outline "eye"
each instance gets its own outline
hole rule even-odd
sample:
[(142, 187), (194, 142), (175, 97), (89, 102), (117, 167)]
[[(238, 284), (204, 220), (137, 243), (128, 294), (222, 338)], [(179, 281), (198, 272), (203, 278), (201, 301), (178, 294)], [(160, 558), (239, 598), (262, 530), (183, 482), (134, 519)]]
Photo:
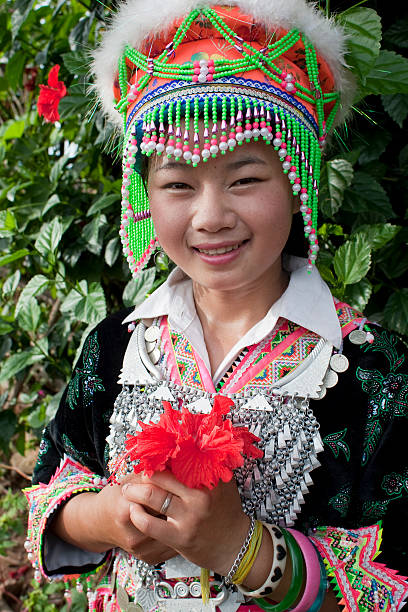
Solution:
[(188, 185), (188, 184), (180, 182), (175, 182), (171, 183), (168, 183), (162, 187), (165, 189), (176, 191), (183, 190), (187, 190), (192, 188)]
[(234, 186), (248, 185), (253, 183), (260, 182), (260, 179), (259, 179), (255, 177), (245, 177), (234, 182), (233, 185)]

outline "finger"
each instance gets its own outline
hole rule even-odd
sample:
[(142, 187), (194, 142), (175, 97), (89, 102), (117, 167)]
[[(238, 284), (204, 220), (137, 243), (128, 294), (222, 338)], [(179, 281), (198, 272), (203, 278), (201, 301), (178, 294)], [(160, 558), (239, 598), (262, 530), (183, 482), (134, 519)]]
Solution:
[(155, 472), (150, 478), (145, 475), (144, 474), (142, 478), (143, 482), (150, 482), (171, 493), (183, 499), (187, 498), (191, 495), (192, 489), (191, 489), (179, 481), (174, 475), (167, 471), (161, 472)]
[(147, 537), (157, 540), (167, 547), (175, 549), (180, 540), (180, 533), (174, 520), (170, 516), (168, 521), (147, 513), (142, 506), (135, 504), (131, 504), (130, 513), (130, 519), (134, 526)]
[(122, 487), (122, 493), (126, 499), (130, 502), (139, 504), (155, 512), (156, 514), (170, 516), (176, 515), (181, 510), (180, 505), (180, 498), (166, 490), (149, 483), (143, 484), (142, 483), (134, 485), (128, 483)]

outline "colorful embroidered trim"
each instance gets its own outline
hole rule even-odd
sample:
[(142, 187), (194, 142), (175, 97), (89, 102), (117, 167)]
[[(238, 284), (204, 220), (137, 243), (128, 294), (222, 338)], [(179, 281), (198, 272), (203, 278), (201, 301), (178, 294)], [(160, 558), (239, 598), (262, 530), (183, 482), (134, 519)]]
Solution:
[[(29, 504), (28, 533), (25, 545), (29, 558), (35, 571), (35, 580), (40, 581), (42, 576), (50, 579), (44, 569), (43, 546), (44, 535), (49, 519), (62, 503), (72, 496), (80, 492), (101, 490), (107, 483), (106, 479), (93, 473), (88, 469), (67, 456), (64, 456), (59, 467), (48, 484), (41, 483), (23, 490)], [(63, 576), (64, 580), (79, 577), (79, 574)], [(61, 578), (61, 576), (55, 576), (54, 578)]]
[(344, 606), (344, 612), (389, 612), (399, 610), (408, 595), (408, 585), (406, 577), (398, 575), (396, 571), (388, 568), (384, 564), (373, 561), (379, 555), (382, 535), (381, 523), (375, 525), (349, 530), (338, 527), (320, 527), (314, 532), (310, 532), (309, 536), (317, 548), (324, 561), (329, 579), (333, 583), (336, 594), (340, 599), (339, 605)]

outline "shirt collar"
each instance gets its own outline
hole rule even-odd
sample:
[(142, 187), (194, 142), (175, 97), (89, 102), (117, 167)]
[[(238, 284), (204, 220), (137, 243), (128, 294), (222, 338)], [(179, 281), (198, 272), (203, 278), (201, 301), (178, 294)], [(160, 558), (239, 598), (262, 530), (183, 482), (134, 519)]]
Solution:
[[(341, 347), (342, 337), (341, 330), (332, 296), (328, 287), (321, 277), (316, 267), (308, 274), (306, 259), (291, 256), (284, 256), (284, 267), (290, 274), (290, 280), (287, 288), (280, 298), (273, 304), (264, 318), (253, 326), (242, 339), (246, 346), (257, 343), (273, 329), (279, 317), (285, 318), (317, 334), (330, 342), (337, 348)], [(164, 315), (168, 316), (171, 327), (180, 332), (185, 332), (197, 316), (193, 295), (191, 279), (180, 269), (176, 268), (169, 276), (167, 280), (140, 305), (135, 308), (133, 312), (124, 319), (123, 324), (139, 319), (157, 318)]]

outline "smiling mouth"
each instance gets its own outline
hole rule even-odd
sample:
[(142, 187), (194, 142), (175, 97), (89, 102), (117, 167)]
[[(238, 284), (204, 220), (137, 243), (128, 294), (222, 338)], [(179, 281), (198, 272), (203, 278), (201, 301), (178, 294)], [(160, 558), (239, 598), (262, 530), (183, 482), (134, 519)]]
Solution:
[(246, 240), (236, 244), (228, 246), (211, 249), (206, 249), (195, 247), (195, 251), (196, 250), (201, 253), (208, 255), (218, 255), (227, 253), (236, 250), (246, 242)]

